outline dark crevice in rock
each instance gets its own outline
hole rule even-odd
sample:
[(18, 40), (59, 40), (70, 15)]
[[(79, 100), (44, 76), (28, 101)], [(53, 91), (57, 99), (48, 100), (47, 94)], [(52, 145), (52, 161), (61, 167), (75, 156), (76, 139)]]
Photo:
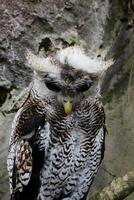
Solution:
[(47, 37), (43, 39), (42, 39), (40, 43), (39, 44), (38, 51), (41, 51), (42, 49), (46, 52), (44, 53), (48, 53), (51, 49), (52, 45), (51, 39), (50, 41), (50, 38)]
[(8, 94), (10, 90), (2, 86), (0, 86), (0, 107), (3, 105), (6, 100)]

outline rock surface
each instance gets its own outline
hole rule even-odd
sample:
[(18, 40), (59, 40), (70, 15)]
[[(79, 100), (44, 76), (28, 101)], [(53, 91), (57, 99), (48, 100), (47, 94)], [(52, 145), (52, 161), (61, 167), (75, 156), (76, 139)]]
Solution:
[[(1, 159), (0, 168), (0, 199), (8, 200), (8, 181), (6, 167), (6, 160), (10, 128), (15, 113), (27, 95), (27, 87), (32, 79), (32, 73), (26, 64), (25, 55), (26, 49), (30, 49), (36, 53), (40, 50), (50, 48), (45, 44), (51, 41), (53, 45), (78, 43), (97, 55), (115, 59), (115, 64), (107, 71), (102, 85), (102, 89), (107, 119), (108, 131), (109, 133), (106, 137), (106, 147), (105, 158), (89, 194), (91, 195), (106, 185), (115, 177), (122, 175), (131, 170), (134, 166), (134, 139), (133, 134), (134, 126), (133, 122), (134, 116), (134, 56), (133, 15), (133, 8), (128, 8), (127, 1), (115, 0), (57, 0), (58, 1), (50, 0), (6, 0), (4, 1), (0, 0), (0, 50), (0, 155)], [(134, 194), (132, 193), (126, 200), (134, 200)]]

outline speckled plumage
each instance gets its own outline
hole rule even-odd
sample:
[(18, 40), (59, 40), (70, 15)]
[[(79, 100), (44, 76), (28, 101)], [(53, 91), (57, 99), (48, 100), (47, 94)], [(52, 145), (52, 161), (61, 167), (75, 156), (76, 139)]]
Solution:
[(79, 109), (69, 117), (64, 117), (58, 120), (59, 122), (58, 124), (56, 120), (52, 124), (48, 122), (45, 126), (52, 132), (48, 131), (47, 136), (48, 137), (44, 136), (44, 145), (48, 141), (50, 142), (44, 146), (46, 153), (45, 158), (41, 172), (41, 186), (39, 192), (38, 199), (42, 200), (45, 199), (61, 199), (67, 197), (73, 200), (78, 200), (84, 198), (88, 191), (92, 181), (97, 171), (101, 161), (103, 157), (104, 145), (105, 130), (104, 113), (102, 109), (99, 105), (89, 99), (82, 102)]
[[(8, 162), (7, 160), (9, 174), (11, 197), (12, 200), (25, 200), (29, 199), (36, 200), (82, 200), (86, 199), (88, 191), (103, 158), (104, 152), (105, 134), (106, 130), (105, 125), (105, 116), (102, 104), (99, 99), (99, 94), (97, 86), (90, 86), (94, 84), (95, 76), (99, 76), (100, 70), (92, 69), (90, 73), (86, 71), (87, 67), (83, 70), (80, 66), (80, 64), (75, 68), (75, 61), (77, 56), (74, 48), (69, 57), (69, 49), (66, 55), (64, 50), (61, 54), (61, 63), (54, 59), (52, 69), (54, 68), (54, 64), (55, 62), (57, 71), (51, 71), (51, 62), (45, 73), (45, 66), (43, 67), (44, 59), (43, 61), (37, 60), (36, 64), (40, 64), (39, 69), (36, 66), (35, 75), (32, 88), (26, 101), (16, 115), (12, 128), (9, 149)], [(65, 113), (63, 105), (68, 97), (68, 95), (72, 105), (72, 112), (68, 114)], [(68, 60), (66, 59), (65, 68), (63, 65), (63, 56), (68, 56)], [(72, 54), (73, 50), (75, 53), (75, 60), (72, 55)], [(88, 58), (85, 63), (88, 64)], [(74, 66), (70, 66), (72, 62)], [(83, 55), (83, 50), (81, 54)]]

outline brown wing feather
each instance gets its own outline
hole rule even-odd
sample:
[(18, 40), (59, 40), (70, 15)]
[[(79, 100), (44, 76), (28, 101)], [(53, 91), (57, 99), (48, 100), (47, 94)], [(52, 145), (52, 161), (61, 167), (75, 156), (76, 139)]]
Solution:
[(33, 98), (34, 97), (30, 94), (29, 96), (23, 105), (19, 110), (17, 113), (13, 122), (11, 136), (10, 138), (9, 151), (7, 163), (9, 175), (9, 179), (10, 185), (11, 194), (16, 192), (17, 191), (22, 191), (24, 185), (28, 185), (31, 176), (32, 168), (32, 148), (29, 142), (31, 137), (33, 136), (40, 123), (44, 122), (45, 118), (43, 110), (45, 110), (42, 108), (46, 105), (37, 99)]

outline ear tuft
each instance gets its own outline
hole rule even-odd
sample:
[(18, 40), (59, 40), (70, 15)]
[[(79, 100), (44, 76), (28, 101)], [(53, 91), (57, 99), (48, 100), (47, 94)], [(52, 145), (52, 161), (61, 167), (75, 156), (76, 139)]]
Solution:
[(38, 56), (32, 53), (31, 51), (27, 50), (26, 53), (26, 57), (28, 66), (30, 67), (38, 73), (40, 72), (49, 73), (59, 73), (59, 67), (57, 65), (53, 64), (53, 59), (50, 57), (45, 58), (43, 57)]
[(103, 59), (94, 56), (92, 59), (89, 55), (86, 55), (86, 54), (82, 48), (78, 46), (72, 46), (74, 47), (70, 47), (60, 50), (57, 54), (57, 59), (58, 59), (60, 63), (69, 65), (70, 66), (77, 70), (82, 70), (87, 72), (88, 73), (95, 75), (99, 75), (103, 72), (107, 70), (107, 68), (111, 66), (113, 64), (113, 60), (104, 61)]

